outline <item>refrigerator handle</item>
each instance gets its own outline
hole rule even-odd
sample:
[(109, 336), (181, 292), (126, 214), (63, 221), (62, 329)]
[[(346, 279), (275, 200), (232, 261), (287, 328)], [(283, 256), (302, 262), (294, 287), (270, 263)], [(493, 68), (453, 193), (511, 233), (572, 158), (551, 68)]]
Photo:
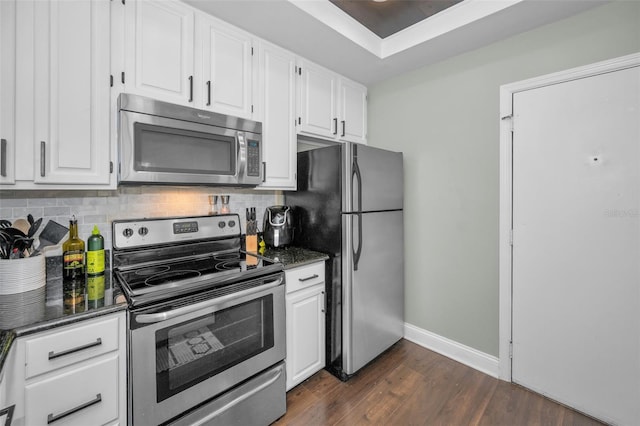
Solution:
[(353, 186), (354, 177), (356, 177), (358, 182), (357, 191), (357, 196), (358, 204), (357, 208), (353, 210), (357, 212), (358, 224), (358, 243), (357, 250), (354, 250), (353, 254), (354, 258), (353, 265), (354, 263), (354, 271), (358, 271), (358, 264), (361, 256), (362, 248), (362, 211), (361, 213), (362, 205), (362, 181), (361, 174), (357, 160), (357, 147), (354, 146), (353, 162), (352, 183), (352, 188)]

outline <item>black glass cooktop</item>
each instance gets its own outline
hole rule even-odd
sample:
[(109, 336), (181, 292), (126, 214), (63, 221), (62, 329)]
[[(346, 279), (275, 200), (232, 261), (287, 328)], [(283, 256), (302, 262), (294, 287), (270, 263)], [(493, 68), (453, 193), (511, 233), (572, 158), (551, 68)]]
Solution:
[(185, 258), (173, 261), (164, 261), (160, 263), (148, 263), (138, 266), (128, 267), (124, 270), (118, 270), (116, 273), (125, 290), (132, 295), (140, 295), (154, 292), (169, 291), (178, 287), (201, 286), (206, 283), (208, 287), (215, 287), (216, 283), (222, 281), (227, 282), (231, 279), (241, 280), (250, 275), (254, 276), (267, 269), (276, 263), (241, 251), (232, 253), (201, 255), (190, 258)]

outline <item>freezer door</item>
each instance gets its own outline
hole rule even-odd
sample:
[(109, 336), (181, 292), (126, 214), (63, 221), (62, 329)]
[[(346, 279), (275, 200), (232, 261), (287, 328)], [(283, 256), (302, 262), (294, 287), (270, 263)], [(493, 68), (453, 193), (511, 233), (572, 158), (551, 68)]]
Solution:
[[(344, 373), (351, 375), (403, 337), (404, 325), (403, 211), (393, 211), (343, 215), (343, 240), (345, 244), (342, 257), (343, 279), (343, 363)], [(359, 237), (358, 220), (362, 221), (362, 233)], [(356, 268), (355, 262), (358, 252), (360, 253)]]
[(403, 153), (389, 151), (354, 143), (349, 143), (343, 145), (343, 180), (345, 187), (343, 193), (343, 211), (347, 212), (395, 210), (403, 208)]

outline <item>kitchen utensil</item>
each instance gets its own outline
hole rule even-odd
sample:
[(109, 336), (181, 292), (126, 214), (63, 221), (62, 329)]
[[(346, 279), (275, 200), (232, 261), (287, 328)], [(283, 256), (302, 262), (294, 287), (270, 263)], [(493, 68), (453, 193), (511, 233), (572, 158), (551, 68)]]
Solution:
[(43, 251), (46, 247), (58, 245), (62, 240), (68, 233), (68, 228), (52, 220), (49, 220), (42, 231), (39, 236), (40, 244), (36, 250), (32, 255), (34, 255), (38, 252)]
[(21, 231), (27, 236), (30, 226), (29, 222), (25, 219), (20, 218), (15, 220), (12, 227)]
[[(32, 237), (33, 237), (38, 230), (41, 224), (42, 220), (42, 218), (40, 218), (36, 220), (32, 222), (31, 223), (30, 221), (31, 225), (27, 233), (27, 236), (31, 238)], [(33, 217), (30, 218), (33, 219)]]
[(27, 219), (30, 225), (33, 225), (34, 221), (34, 217), (30, 214), (28, 214), (27, 217)]
[(0, 228), (7, 228), (12, 226), (12, 223), (10, 221), (2, 219), (1, 221), (0, 219)]

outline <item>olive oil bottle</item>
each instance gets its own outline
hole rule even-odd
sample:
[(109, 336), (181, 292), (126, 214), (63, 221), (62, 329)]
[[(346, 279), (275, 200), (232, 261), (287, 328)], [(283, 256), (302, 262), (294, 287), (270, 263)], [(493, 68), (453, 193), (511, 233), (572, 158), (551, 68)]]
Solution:
[(85, 272), (85, 244), (83, 240), (78, 237), (78, 225), (75, 216), (70, 220), (69, 229), (69, 238), (62, 244), (63, 254), (63, 282), (80, 280), (84, 284)]

